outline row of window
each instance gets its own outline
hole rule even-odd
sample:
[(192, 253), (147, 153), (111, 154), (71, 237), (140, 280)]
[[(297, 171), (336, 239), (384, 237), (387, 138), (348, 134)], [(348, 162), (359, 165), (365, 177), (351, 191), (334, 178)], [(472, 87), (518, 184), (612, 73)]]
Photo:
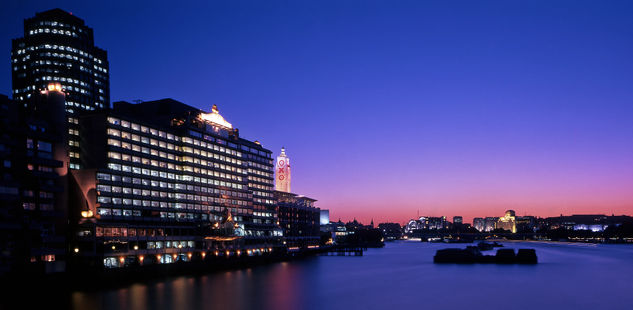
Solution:
[[(90, 96), (91, 92), (88, 90), (81, 87), (78, 87), (66, 84), (60, 83), (63, 89), (67, 91), (73, 91)], [(43, 81), (50, 81), (61, 82), (63, 78), (65, 80), (67, 79), (63, 77), (53, 76), (44, 76), (40, 79)], [(71, 80), (69, 77), (67, 80)], [(37, 78), (36, 81), (40, 81)], [(71, 81), (66, 81), (69, 82)]]
[[(157, 215), (150, 214), (144, 215), (147, 217), (155, 217), (158, 215), (161, 218), (169, 219), (188, 220), (201, 220), (206, 221), (209, 219), (208, 214), (191, 213), (181, 212), (176, 213), (174, 212), (159, 212)], [(139, 217), (143, 216), (140, 210), (113, 209), (108, 208), (101, 207), (97, 209), (100, 216), (114, 216), (133, 217), (131, 216)]]
[(249, 189), (257, 188), (255, 189), (266, 190), (272, 190), (272, 186), (265, 186), (260, 184), (252, 183), (248, 182), (250, 183), (248, 185)]
[(83, 30), (81, 27), (77, 27), (71, 24), (65, 24), (61, 22), (55, 21), (41, 21), (36, 25), (45, 26), (64, 27), (66, 27), (73, 30), (78, 30), (79, 32), (83, 32)]
[[(103, 204), (121, 205), (125, 206), (146, 207), (180, 209), (185, 209), (205, 211), (216, 211), (220, 212), (225, 210), (225, 207), (221, 207), (209, 205), (192, 203), (178, 202), (173, 202), (154, 200), (146, 200), (108, 196), (101, 193), (97, 198), (97, 202)], [(181, 201), (188, 200), (194, 202), (222, 204), (228, 204), (234, 207), (239, 206), (248, 207), (248, 201), (224, 198), (211, 197), (199, 195), (192, 195), (194, 197), (180, 198)], [(236, 212), (243, 213), (248, 213), (253, 212), (240, 208), (233, 208)], [(176, 198), (170, 197), (167, 199), (174, 199)], [(176, 194), (180, 196), (185, 194)]]
[[(185, 181), (231, 188), (244, 190), (248, 189), (246, 185), (227, 181), (222, 181), (184, 174), (177, 174), (154, 170), (152, 169), (142, 168), (114, 163), (108, 163), (107, 167), (111, 170), (118, 171), (163, 178), (172, 180)], [(182, 170), (186, 171), (188, 170), (184, 169)]]
[(43, 33), (50, 33), (75, 37), (78, 37), (78, 34), (76, 32), (68, 30), (57, 29), (53, 28), (54, 29), (46, 28), (39, 28), (37, 29), (29, 30), (29, 35), (33, 35)]
[[(50, 203), (40, 203), (39, 206), (39, 210), (44, 211), (50, 211), (54, 210), (54, 205)], [(37, 204), (33, 202), (23, 202), (23, 206), (24, 210), (37, 210)]]
[(176, 141), (198, 146), (212, 150), (221, 152), (238, 157), (242, 157), (242, 153), (229, 148), (223, 147), (218, 145), (228, 145), (234, 148), (238, 148), (236, 144), (221, 139), (208, 136), (204, 136), (204, 139), (213, 143), (210, 143), (186, 136), (181, 137), (159, 130), (124, 120), (113, 117), (108, 117), (107, 119), (110, 124), (116, 125), (143, 133), (150, 134), (164, 139)]
[[(107, 152), (108, 158), (146, 165), (178, 171), (183, 171), (192, 172), (239, 181), (240, 182), (242, 181), (242, 177), (228, 173), (217, 171), (213, 171), (202, 168), (187, 166), (183, 166), (138, 156), (135, 156), (123, 153), (113, 152)], [(219, 170), (227, 170), (243, 174), (244, 170), (227, 165), (210, 162), (208, 162), (208, 166)], [(192, 158), (188, 157), (182, 158), (178, 157), (174, 157), (175, 160), (182, 159), (186, 162), (194, 162)], [(207, 161), (203, 161), (206, 166)], [(146, 152), (150, 152), (148, 148)], [(198, 161), (199, 165), (202, 162)], [(141, 169), (140, 167), (135, 169)]]
[[(105, 181), (120, 182), (138, 185), (149, 186), (157, 188), (165, 188), (174, 190), (195, 192), (195, 193), (227, 195), (234, 197), (245, 198), (249, 199), (253, 197), (250, 193), (227, 190), (201, 186), (179, 183), (173, 183), (161, 181), (117, 175), (112, 175), (104, 173), (97, 173), (97, 179), (101, 181)], [(126, 191), (132, 191), (132, 193), (138, 193), (133, 189), (123, 187), (121, 190), (123, 193), (130, 194)], [(142, 196), (152, 195), (151, 191), (143, 189), (141, 192)]]
[(247, 171), (250, 174), (257, 174), (261, 176), (269, 178), (273, 178), (274, 177), (272, 172), (266, 171), (257, 170), (257, 169), (248, 168)]
[[(97, 187), (98, 193), (101, 195), (108, 193), (143, 196), (167, 199), (185, 200), (206, 202), (225, 203), (236, 201), (236, 200), (229, 200), (226, 198), (210, 197), (205, 194), (201, 195), (192, 194), (188, 194), (180, 192), (168, 192), (149, 190), (128, 187), (114, 186), (99, 184)], [(247, 193), (242, 193), (227, 191), (236, 194), (240, 194), (240, 197), (235, 198), (247, 198)], [(236, 206), (237, 205), (247, 205), (246, 201), (237, 200)], [(216, 193), (220, 191), (216, 189)], [(140, 199), (138, 204), (140, 206)]]
[(116, 227), (105, 227), (97, 226), (95, 234), (97, 237), (108, 236), (150, 236), (148, 237), (165, 236), (163, 228), (138, 228)]
[[(182, 147), (160, 140), (149, 138), (145, 136), (141, 136), (124, 131), (108, 128), (107, 131), (108, 136), (120, 137), (124, 139), (160, 147), (160, 148), (178, 152), (192, 153), (207, 158), (212, 158), (226, 162), (235, 165), (242, 165), (242, 161), (222, 155), (211, 152), (212, 151), (201, 150), (189, 147)], [(109, 139), (108, 144), (134, 150), (135, 151), (142, 151), (142, 146), (120, 140), (120, 141), (116, 139)], [(157, 150), (153, 153), (159, 154), (161, 157), (173, 160), (183, 160), (176, 155), (166, 152), (160, 153), (162, 152)], [(209, 149), (218, 152), (224, 152), (227, 150), (223, 147), (209, 144)], [(199, 159), (188, 157), (187, 159), (191, 162), (200, 163), (206, 166), (206, 161), (201, 163)]]

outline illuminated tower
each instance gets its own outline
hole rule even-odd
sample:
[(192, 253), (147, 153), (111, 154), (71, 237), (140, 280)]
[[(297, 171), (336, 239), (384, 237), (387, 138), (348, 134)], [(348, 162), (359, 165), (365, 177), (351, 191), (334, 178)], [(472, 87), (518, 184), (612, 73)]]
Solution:
[(285, 153), (285, 148), (282, 147), (281, 154), (277, 157), (275, 170), (276, 172), (275, 185), (275, 189), (278, 191), (287, 192), (291, 192), (291, 188), (290, 184), (291, 180), (291, 173), (290, 168), (289, 159)]
[(70, 114), (83, 110), (92, 110), (109, 107), (109, 64), (107, 58), (107, 52), (94, 45), (93, 29), (86, 26), (83, 20), (61, 9), (54, 9), (38, 13), (34, 17), (24, 20), (24, 37), (13, 40), (11, 53), (13, 92), (13, 99), (18, 102), (25, 102), (35, 92), (45, 88), (50, 82), (60, 83), (66, 94), (66, 111)]
[(29, 98), (35, 93), (47, 88), (49, 84), (60, 85), (65, 95), (65, 104), (62, 108), (67, 114), (69, 139), (68, 148), (70, 159), (69, 168), (78, 169), (82, 166), (78, 116), (78, 112), (108, 108), (110, 99), (109, 92), (109, 65), (106, 51), (95, 46), (94, 42), (93, 29), (85, 25), (84, 21), (70, 13), (57, 8), (48, 11), (37, 13), (34, 17), (24, 20), (24, 37), (12, 40), (11, 58), (13, 98), (16, 102), (29, 104)]

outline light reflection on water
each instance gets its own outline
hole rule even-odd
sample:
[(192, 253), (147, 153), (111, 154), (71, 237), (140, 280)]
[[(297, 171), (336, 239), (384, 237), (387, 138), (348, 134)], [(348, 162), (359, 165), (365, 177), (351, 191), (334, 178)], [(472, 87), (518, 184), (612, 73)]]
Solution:
[(362, 257), (316, 257), (294, 262), (286, 262), (246, 269), (222, 272), (193, 277), (181, 277), (145, 284), (134, 284), (125, 288), (95, 292), (74, 292), (70, 297), (71, 307), (77, 309), (290, 309), (393, 309), (407, 307), (423, 308), (514, 309), (633, 309), (633, 246), (547, 243), (504, 243), (509, 248), (536, 248), (540, 263), (534, 266), (514, 265), (436, 265), (432, 263), (432, 255), (440, 248), (466, 246), (409, 242), (394, 242), (381, 249), (371, 249)]

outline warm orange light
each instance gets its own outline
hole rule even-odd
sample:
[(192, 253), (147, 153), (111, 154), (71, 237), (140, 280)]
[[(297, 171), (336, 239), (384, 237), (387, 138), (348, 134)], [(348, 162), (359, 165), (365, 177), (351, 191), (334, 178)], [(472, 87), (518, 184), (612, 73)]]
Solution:
[(240, 252), (242, 251), (238, 250), (236, 252), (238, 256), (242, 253)]
[(204, 258), (206, 257), (206, 252), (202, 252), (201, 254), (203, 259)]
[(219, 126), (231, 129), (232, 128), (232, 124), (226, 121), (219, 113), (216, 105), (213, 105), (211, 113), (200, 113), (198, 117), (202, 120), (212, 123)]
[(88, 211), (81, 211), (81, 216), (85, 218), (92, 217), (93, 217), (93, 212), (90, 210), (86, 210)]
[(144, 259), (144, 256), (142, 255), (140, 256), (139, 257), (139, 261), (142, 263)]
[(120, 262), (123, 264), (125, 262), (125, 258), (124, 257), (120, 257)]
[(230, 253), (227, 249), (226, 254), (228, 257), (230, 254)]
[(56, 91), (61, 92), (62, 90), (61, 84), (59, 83), (49, 83), (47, 86), (48, 91)]
[(190, 260), (192, 256), (192, 253), (188, 253), (187, 255)]
[(159, 254), (158, 253), (157, 258), (160, 262), (162, 256)]

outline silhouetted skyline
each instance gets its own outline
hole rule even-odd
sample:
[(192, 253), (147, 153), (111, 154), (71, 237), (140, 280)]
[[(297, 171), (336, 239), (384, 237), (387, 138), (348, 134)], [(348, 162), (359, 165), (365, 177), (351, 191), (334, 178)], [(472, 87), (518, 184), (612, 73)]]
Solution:
[(245, 138), (258, 138), (265, 147), (277, 152), (283, 145), (293, 162), (293, 190), (318, 199), (317, 206), (330, 210), (331, 220), (356, 218), (364, 222), (405, 221), (417, 215), (444, 216), (462, 215), (467, 222), (476, 216), (500, 216), (508, 208), (518, 213), (545, 216), (576, 213), (633, 214), (633, 56), (633, 20), (630, 15), (633, 3), (576, 1), (513, 3), (498, 1), (457, 3), (405, 1), (348, 2), (322, 1), (293, 3), (271, 2), (221, 2), (174, 5), (154, 1), (142, 3), (115, 2), (98, 5), (79, 1), (24, 1), (7, 3), (0, 15), (3, 21), (0, 44), (0, 93), (11, 95), (10, 39), (22, 36), (23, 20), (55, 6), (74, 13), (94, 29), (95, 43), (107, 51), (110, 64), (111, 101), (172, 98), (208, 111), (214, 103)]

